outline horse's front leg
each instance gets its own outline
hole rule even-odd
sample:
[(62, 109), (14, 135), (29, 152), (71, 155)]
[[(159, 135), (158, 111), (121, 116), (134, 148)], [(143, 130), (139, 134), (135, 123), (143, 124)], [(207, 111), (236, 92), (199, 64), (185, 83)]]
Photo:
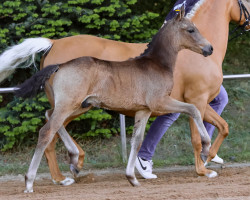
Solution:
[[(201, 176), (206, 176), (210, 178), (216, 177), (218, 173), (212, 170), (206, 169), (204, 163), (201, 158), (201, 152), (205, 152), (202, 149), (202, 145), (200, 136), (196, 126), (193, 119), (191, 118), (190, 117), (190, 121), (191, 139), (194, 153), (195, 161), (195, 166), (197, 174)], [(206, 156), (208, 156), (207, 151), (205, 155), (205, 153), (202, 153)]]
[(228, 124), (227, 123), (215, 110), (208, 104), (204, 115), (204, 120), (218, 128), (218, 134), (214, 142), (211, 147), (209, 152), (209, 156), (207, 158), (206, 163), (210, 162), (212, 158), (216, 155), (224, 139), (228, 136), (229, 132)]
[(139, 150), (139, 148), (142, 142), (146, 126), (149, 116), (150, 118), (151, 112), (148, 110), (142, 110), (137, 112), (136, 111), (135, 120), (135, 121), (133, 133), (131, 141), (131, 149), (127, 166), (126, 171), (126, 176), (129, 182), (134, 186), (138, 186), (140, 185), (138, 181), (135, 176), (134, 170), (135, 166), (136, 157)]
[[(205, 175), (209, 177), (213, 177), (217, 175), (217, 173), (211, 170), (206, 169), (203, 162), (200, 156), (202, 150), (205, 155), (208, 155), (211, 143), (210, 137), (209, 136), (205, 128), (201, 117), (203, 113), (200, 113), (198, 109), (192, 104), (190, 104), (178, 101), (170, 97), (169, 97), (159, 100), (158, 101), (158, 110), (163, 112), (164, 111), (170, 113), (183, 113), (187, 114), (192, 118), (191, 123), (192, 138), (192, 142), (194, 150), (195, 158), (196, 172), (200, 175)], [(202, 142), (203, 144), (203, 151), (202, 148)]]
[[(191, 138), (193, 149), (194, 150), (195, 164), (197, 174), (201, 176), (206, 176), (210, 178), (216, 177), (218, 173), (212, 170), (206, 169), (203, 161), (201, 158), (201, 154), (206, 157), (209, 155), (209, 152), (211, 144), (205, 143), (204, 142), (201, 137), (199, 133), (199, 129), (197, 129), (197, 122), (195, 122), (194, 118), (190, 118), (190, 122)], [(202, 117), (203, 116), (204, 116), (205, 108), (206, 104), (204, 102), (205, 106), (202, 106), (202, 101), (203, 100), (195, 101), (200, 103), (195, 105), (198, 107)], [(203, 126), (203, 122), (202, 120), (202, 124)]]

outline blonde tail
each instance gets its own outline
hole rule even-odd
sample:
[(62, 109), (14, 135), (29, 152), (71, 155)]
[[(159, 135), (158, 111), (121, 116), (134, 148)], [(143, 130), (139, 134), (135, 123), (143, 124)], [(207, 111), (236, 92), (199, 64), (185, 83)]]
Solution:
[(33, 63), (34, 63), (35, 54), (40, 52), (49, 50), (52, 46), (53, 43), (52, 40), (45, 38), (31, 38), (25, 40), (21, 43), (17, 45), (11, 47), (4, 52), (0, 55), (0, 82), (1, 82), (11, 74), (14, 72), (14, 71), (20, 64), (28, 61), (28, 63), (26, 67), (28, 67)]

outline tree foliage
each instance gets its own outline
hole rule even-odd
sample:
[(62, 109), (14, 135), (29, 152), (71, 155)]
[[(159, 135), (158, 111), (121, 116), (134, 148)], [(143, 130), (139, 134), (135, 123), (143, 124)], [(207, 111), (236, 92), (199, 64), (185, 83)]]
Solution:
[(90, 34), (112, 39), (132, 42), (135, 41), (139, 41), (148, 40), (152, 35), (156, 33), (158, 26), (155, 30), (155, 25), (152, 29), (150, 22), (160, 15), (149, 11), (145, 11), (140, 13), (134, 10), (137, 0), (54, 0), (7, 0), (0, 4), (0, 38), (0, 50), (2, 51), (8, 46), (16, 44), (24, 38), (37, 37), (59, 38), (69, 36), (80, 34)]
[[(151, 11), (137, 9), (138, 5), (137, 0), (44, 0), (7, 0), (0, 4), (0, 52), (2, 52), (9, 46), (17, 44), (26, 38), (37, 37), (59, 38), (81, 34), (89, 34), (111, 39), (130, 42), (149, 41), (152, 36), (156, 33), (162, 22), (155, 23), (160, 15)], [(45, 122), (44, 116), (45, 110), (50, 107), (43, 93), (36, 98), (26, 100), (15, 98), (11, 95), (4, 95), (0, 96), (2, 100), (2, 107), (0, 115), (0, 148), (6, 150), (23, 143), (32, 142), (35, 137), (36, 140), (38, 130)], [(99, 109), (89, 112), (78, 118), (70, 125), (68, 130), (77, 138), (101, 136), (108, 138), (119, 132), (119, 123), (115, 120), (111, 120), (111, 116), (104, 111)], [(4, 86), (14, 85), (25, 80), (34, 73), (34, 69), (17, 70), (17, 72), (9, 78), (9, 82), (5, 82)], [(39, 65), (39, 56), (37, 60), (37, 65)]]
[[(37, 37), (46, 37), (54, 39), (80, 34), (89, 34), (116, 40), (131, 42), (148, 42), (161, 26), (165, 17), (175, 2), (175, 0), (161, 0), (155, 1), (133, 0), (26, 0), (2, 0), (0, 4), (0, 54), (9, 46), (17, 44), (26, 38)], [(50, 107), (44, 93), (33, 99), (26, 100), (15, 98), (10, 94), (0, 95), (0, 149), (6, 150), (18, 145), (25, 143), (31, 143), (37, 139), (37, 133), (39, 129), (45, 122), (44, 116), (45, 110)], [(99, 136), (108, 138), (115, 134), (119, 133), (119, 121), (115, 118), (111, 119), (111, 115), (102, 110), (93, 110), (80, 117), (74, 122), (70, 124), (68, 130), (75, 138), (94, 137)], [(224, 72), (228, 74), (239, 73), (249, 73), (250, 69), (249, 63), (250, 39), (249, 34), (243, 37), (235, 40), (229, 43), (227, 53), (223, 67)], [(9, 77), (8, 81), (1, 83), (2, 87), (12, 86), (24, 81), (34, 73), (35, 68), (17, 70), (15, 74)], [(132, 123), (128, 123), (127, 132), (132, 132)], [(41, 56), (37, 56), (37, 67)]]

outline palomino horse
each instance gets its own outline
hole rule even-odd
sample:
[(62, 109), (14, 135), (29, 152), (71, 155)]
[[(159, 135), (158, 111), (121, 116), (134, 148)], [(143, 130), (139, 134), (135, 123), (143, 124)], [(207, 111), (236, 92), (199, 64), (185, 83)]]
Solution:
[[(63, 125), (66, 119), (72, 115), (83, 113), (94, 107), (99, 107), (119, 112), (129, 116), (135, 116), (135, 122), (133, 134), (131, 142), (131, 149), (126, 171), (126, 177), (133, 186), (139, 185), (134, 173), (135, 161), (138, 148), (142, 141), (147, 121), (150, 116), (157, 116), (167, 113), (178, 112), (185, 113), (192, 117), (198, 127), (201, 139), (203, 143), (203, 153), (208, 156), (210, 145), (210, 139), (203, 124), (199, 111), (194, 105), (178, 101), (169, 96), (173, 87), (173, 73), (176, 60), (178, 53), (181, 49), (189, 49), (205, 56), (212, 55), (213, 48), (206, 39), (205, 40), (191, 21), (184, 17), (184, 6), (177, 16), (167, 22), (154, 37), (148, 47), (141, 56), (121, 62), (106, 61), (91, 57), (80, 57), (62, 64), (54, 65), (50, 65), (34, 75), (20, 86), (15, 95), (23, 97), (30, 97), (36, 94), (45, 83), (48, 78), (53, 92), (55, 102), (54, 109), (46, 124), (40, 129), (39, 134), (38, 143), (28, 171), (25, 177), (26, 187), (25, 192), (33, 192), (33, 183), (43, 154), (47, 146), (51, 141), (58, 130), (63, 129)], [(66, 131), (59, 131), (60, 136), (70, 154), (72, 171), (78, 171), (78, 150), (74, 143)]]
[[(179, 100), (194, 103), (201, 112), (203, 119), (213, 124), (219, 129), (219, 133), (215, 142), (212, 146), (210, 159), (216, 154), (223, 139), (227, 136), (228, 132), (227, 123), (211, 109), (207, 103), (211, 101), (218, 93), (222, 80), (222, 64), (225, 54), (227, 46), (229, 22), (234, 21), (240, 24), (244, 24), (247, 16), (240, 17), (241, 12), (237, 0), (200, 0), (191, 11), (188, 16), (196, 25), (204, 36), (209, 39), (215, 50), (212, 56), (205, 58), (188, 50), (181, 51), (178, 56), (174, 73), (174, 85), (171, 96)], [(0, 80), (6, 77), (9, 71), (16, 67), (23, 61), (27, 60), (34, 53), (51, 48), (44, 57), (44, 59), (41, 63), (41, 69), (48, 65), (65, 62), (78, 57), (85, 56), (91, 56), (107, 60), (120, 61), (140, 55), (145, 49), (148, 44), (138, 44), (126, 43), (109, 40), (87, 35), (80, 35), (56, 40), (52, 40), (41, 38), (28, 39), (22, 43), (11, 48), (0, 56)], [(72, 183), (74, 179), (66, 178), (62, 175), (56, 162), (55, 145), (57, 138), (56, 136), (45, 152), (53, 180), (57, 183), (66, 185)], [(199, 136), (192, 120), (190, 120), (192, 135), (192, 142), (194, 147), (196, 170), (199, 175), (203, 175), (207, 173), (207, 169), (203, 166), (203, 162), (200, 158), (201, 145)], [(78, 169), (83, 166), (84, 153), (82, 149), (78, 145), (79, 153)], [(53, 95), (47, 86), (46, 92), (52, 106), (54, 107)], [(250, 10), (250, 5), (249, 1), (242, 1), (248, 10)], [(71, 121), (73, 117), (66, 120), (65, 125)], [(245, 29), (249, 29), (248, 25)]]

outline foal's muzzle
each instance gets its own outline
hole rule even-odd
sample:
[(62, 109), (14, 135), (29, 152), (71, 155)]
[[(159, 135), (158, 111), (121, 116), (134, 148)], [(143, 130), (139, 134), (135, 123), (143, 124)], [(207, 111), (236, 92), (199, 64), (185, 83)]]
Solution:
[(213, 47), (210, 45), (206, 45), (202, 50), (204, 56), (206, 57), (212, 54), (213, 52)]

